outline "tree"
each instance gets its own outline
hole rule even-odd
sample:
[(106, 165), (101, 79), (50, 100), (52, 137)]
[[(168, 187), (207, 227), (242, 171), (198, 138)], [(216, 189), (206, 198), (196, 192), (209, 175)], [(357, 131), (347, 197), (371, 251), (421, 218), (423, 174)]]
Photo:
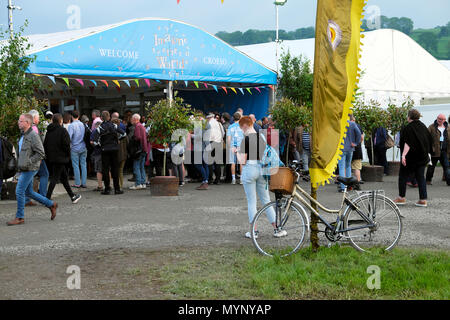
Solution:
[(313, 80), (313, 75), (311, 71), (310, 60), (301, 55), (297, 57), (291, 56), (290, 52), (282, 53), (280, 61), (281, 69), (281, 75), (278, 88), (284, 98), (288, 98), (299, 104), (312, 108)]
[(438, 42), (438, 38), (436, 34), (432, 32), (423, 32), (419, 35), (418, 42), (425, 50), (427, 50), (430, 54), (435, 55), (437, 52)]
[(288, 139), (286, 157), (286, 164), (288, 163), (289, 149), (289, 142), (291, 138), (291, 131), (297, 127), (301, 125), (311, 127), (312, 123), (312, 110), (308, 106), (300, 105), (291, 99), (289, 98), (282, 98), (273, 105), (269, 111), (269, 113), (272, 117), (273, 121), (275, 122), (276, 128), (282, 130), (288, 134)]
[[(176, 130), (183, 129), (189, 130), (193, 126), (189, 118), (189, 114), (192, 113), (190, 106), (184, 103), (183, 99), (177, 97), (171, 102), (166, 99), (160, 100), (153, 106), (147, 105), (147, 110), (149, 110), (148, 117), (148, 124), (150, 128), (148, 135), (150, 141), (162, 145), (166, 148), (172, 142), (172, 135)], [(164, 151), (163, 174), (165, 177), (166, 173), (166, 151)]]
[[(367, 103), (362, 99), (360, 97), (356, 97), (354, 104), (354, 108), (353, 113), (356, 118), (357, 123), (360, 125), (363, 131), (366, 135), (370, 136), (370, 141), (373, 142), (373, 134), (376, 129), (380, 127), (386, 128), (387, 124), (388, 116), (387, 112), (380, 107), (380, 103), (374, 100), (371, 100)], [(370, 143), (371, 149), (372, 159), (374, 159), (374, 148), (373, 143)]]
[[(408, 124), (407, 119), (408, 112), (414, 107), (414, 101), (409, 97), (405, 99), (399, 107), (394, 101), (389, 101), (387, 110), (388, 118), (386, 122), (386, 129), (391, 132), (393, 136), (400, 132), (402, 128)], [(393, 152), (393, 162), (395, 157), (395, 155)]]
[(35, 88), (39, 87), (39, 81), (32, 77), (26, 75), (26, 70), (35, 58), (26, 55), (27, 50), (31, 47), (26, 38), (22, 36), (24, 29), (27, 25), (27, 22), (21, 28), (10, 37), (9, 32), (2, 32), (3, 38), (8, 38), (0, 49), (0, 133), (14, 142), (20, 134), (17, 124), (17, 121), (20, 115), (34, 108), (38, 109), (39, 103), (33, 96), (33, 92)]

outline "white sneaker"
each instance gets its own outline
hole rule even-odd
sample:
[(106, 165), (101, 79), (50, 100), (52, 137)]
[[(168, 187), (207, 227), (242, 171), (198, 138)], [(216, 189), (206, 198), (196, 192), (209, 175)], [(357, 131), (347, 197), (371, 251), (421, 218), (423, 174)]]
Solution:
[(138, 190), (142, 189), (141, 185), (136, 185), (138, 186), (134, 185), (136, 186), (132, 186), (128, 189), (133, 190)]
[(146, 189), (147, 188), (145, 184), (141, 184), (143, 185), (140, 185), (140, 189)]
[[(250, 232), (246, 232), (245, 237), (251, 239), (252, 237), (251, 233)], [(257, 240), (259, 232), (257, 231), (255, 231), (255, 237)]]
[(285, 230), (274, 230), (274, 232), (273, 236), (277, 238), (286, 237), (287, 235), (287, 231)]
[(236, 185), (236, 179), (232, 179), (232, 180), (231, 184), (234, 185)]

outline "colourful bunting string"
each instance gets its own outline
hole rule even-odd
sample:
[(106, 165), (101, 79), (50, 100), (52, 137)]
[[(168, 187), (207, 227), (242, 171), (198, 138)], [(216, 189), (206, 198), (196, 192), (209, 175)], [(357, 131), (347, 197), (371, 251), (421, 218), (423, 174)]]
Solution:
[(69, 81), (69, 79), (67, 78), (62, 78), (65, 82), (67, 85), (68, 86), (70, 86)]
[(188, 81), (184, 81), (186, 87), (188, 87)]
[(49, 79), (55, 84), (56, 84), (55, 77), (53, 76), (48, 76)]
[(97, 82), (94, 80), (89, 80), (95, 85), (93, 86), (97, 86)]
[(234, 87), (231, 87), (231, 89), (236, 95), (237, 93)]
[(120, 88), (120, 84), (119, 81), (115, 80), (113, 80), (113, 83), (117, 85), (118, 88)]
[(260, 93), (261, 93), (260, 89), (257, 87), (255, 87), (256, 90)]
[(243, 88), (238, 88), (242, 94), (242, 95), (246, 95), (245, 94), (243, 90)]
[(222, 88), (225, 92), (227, 95), (228, 91), (227, 93), (227, 88), (226, 87), (222, 87)]
[(207, 87), (208, 89), (208, 84), (207, 83), (203, 83), (206, 89)]
[(138, 88), (139, 88), (139, 81), (140, 80), (136, 79), (134, 80)]
[(197, 81), (194, 81), (194, 83), (198, 90), (199, 86), (199, 85)]
[(107, 88), (109, 86), (107, 81), (106, 80), (102, 80), (100, 81), (106, 85)]
[(122, 80), (126, 83), (124, 84), (127, 84), (128, 87), (131, 87), (129, 80)]
[(150, 79), (144, 79), (148, 87), (150, 87), (151, 86), (150, 81)]
[(217, 86), (215, 85), (213, 85), (214, 90), (217, 92), (218, 92)]
[(77, 79), (75, 80), (81, 84), (81, 86), (84, 86), (84, 83), (82, 79)]
[(247, 88), (247, 91), (252, 95), (251, 89), (249, 88)]

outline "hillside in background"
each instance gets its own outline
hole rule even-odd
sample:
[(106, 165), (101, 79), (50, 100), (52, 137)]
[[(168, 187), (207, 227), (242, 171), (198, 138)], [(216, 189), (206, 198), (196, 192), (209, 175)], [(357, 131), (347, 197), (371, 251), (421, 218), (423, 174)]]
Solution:
[[(422, 46), (426, 50), (438, 60), (450, 60), (450, 22), (443, 26), (438, 26), (432, 29), (414, 29), (414, 22), (409, 18), (401, 17), (403, 18), (381, 16), (381, 28), (386, 29), (393, 29), (398, 30), (406, 34), (412, 38)], [(216, 36), (233, 46), (238, 46), (270, 42), (274, 41), (276, 37), (276, 30), (257, 30), (251, 29), (244, 32), (239, 31), (231, 32), (222, 31), (217, 33)], [(279, 30), (279, 38), (282, 40), (295, 40), (313, 38), (315, 37), (315, 27), (298, 28), (294, 31)], [(363, 20), (363, 29), (370, 30), (370, 22)]]

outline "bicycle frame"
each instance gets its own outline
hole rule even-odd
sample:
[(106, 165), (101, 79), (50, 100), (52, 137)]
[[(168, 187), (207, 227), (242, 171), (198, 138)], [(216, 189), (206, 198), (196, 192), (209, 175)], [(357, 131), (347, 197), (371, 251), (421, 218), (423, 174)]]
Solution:
[[(329, 209), (313, 198), (304, 190), (300, 187), (298, 183), (301, 176), (296, 172), (297, 178), (293, 192), (289, 198), (286, 208), (286, 213), (290, 207), (295, 199), (299, 200), (304, 206), (312, 212), (329, 228), (334, 232), (342, 233), (353, 230), (376, 227), (373, 221), (363, 213), (359, 209), (357, 205), (355, 205), (351, 199), (347, 197), (347, 192), (345, 191), (343, 195), (340, 209), (336, 210)], [(341, 228), (341, 224), (343, 220), (343, 215), (349, 207), (356, 210), (361, 217), (367, 222), (367, 225), (345, 229)], [(319, 214), (318, 210), (314, 209), (311, 202), (315, 205), (320, 209), (328, 213), (333, 214), (338, 214), (335, 226), (331, 225), (328, 221)], [(286, 216), (284, 220), (288, 220), (288, 216)], [(279, 196), (277, 196), (277, 201), (279, 200)], [(304, 198), (306, 196), (307, 200)], [(309, 200), (310, 202), (306, 201)]]

